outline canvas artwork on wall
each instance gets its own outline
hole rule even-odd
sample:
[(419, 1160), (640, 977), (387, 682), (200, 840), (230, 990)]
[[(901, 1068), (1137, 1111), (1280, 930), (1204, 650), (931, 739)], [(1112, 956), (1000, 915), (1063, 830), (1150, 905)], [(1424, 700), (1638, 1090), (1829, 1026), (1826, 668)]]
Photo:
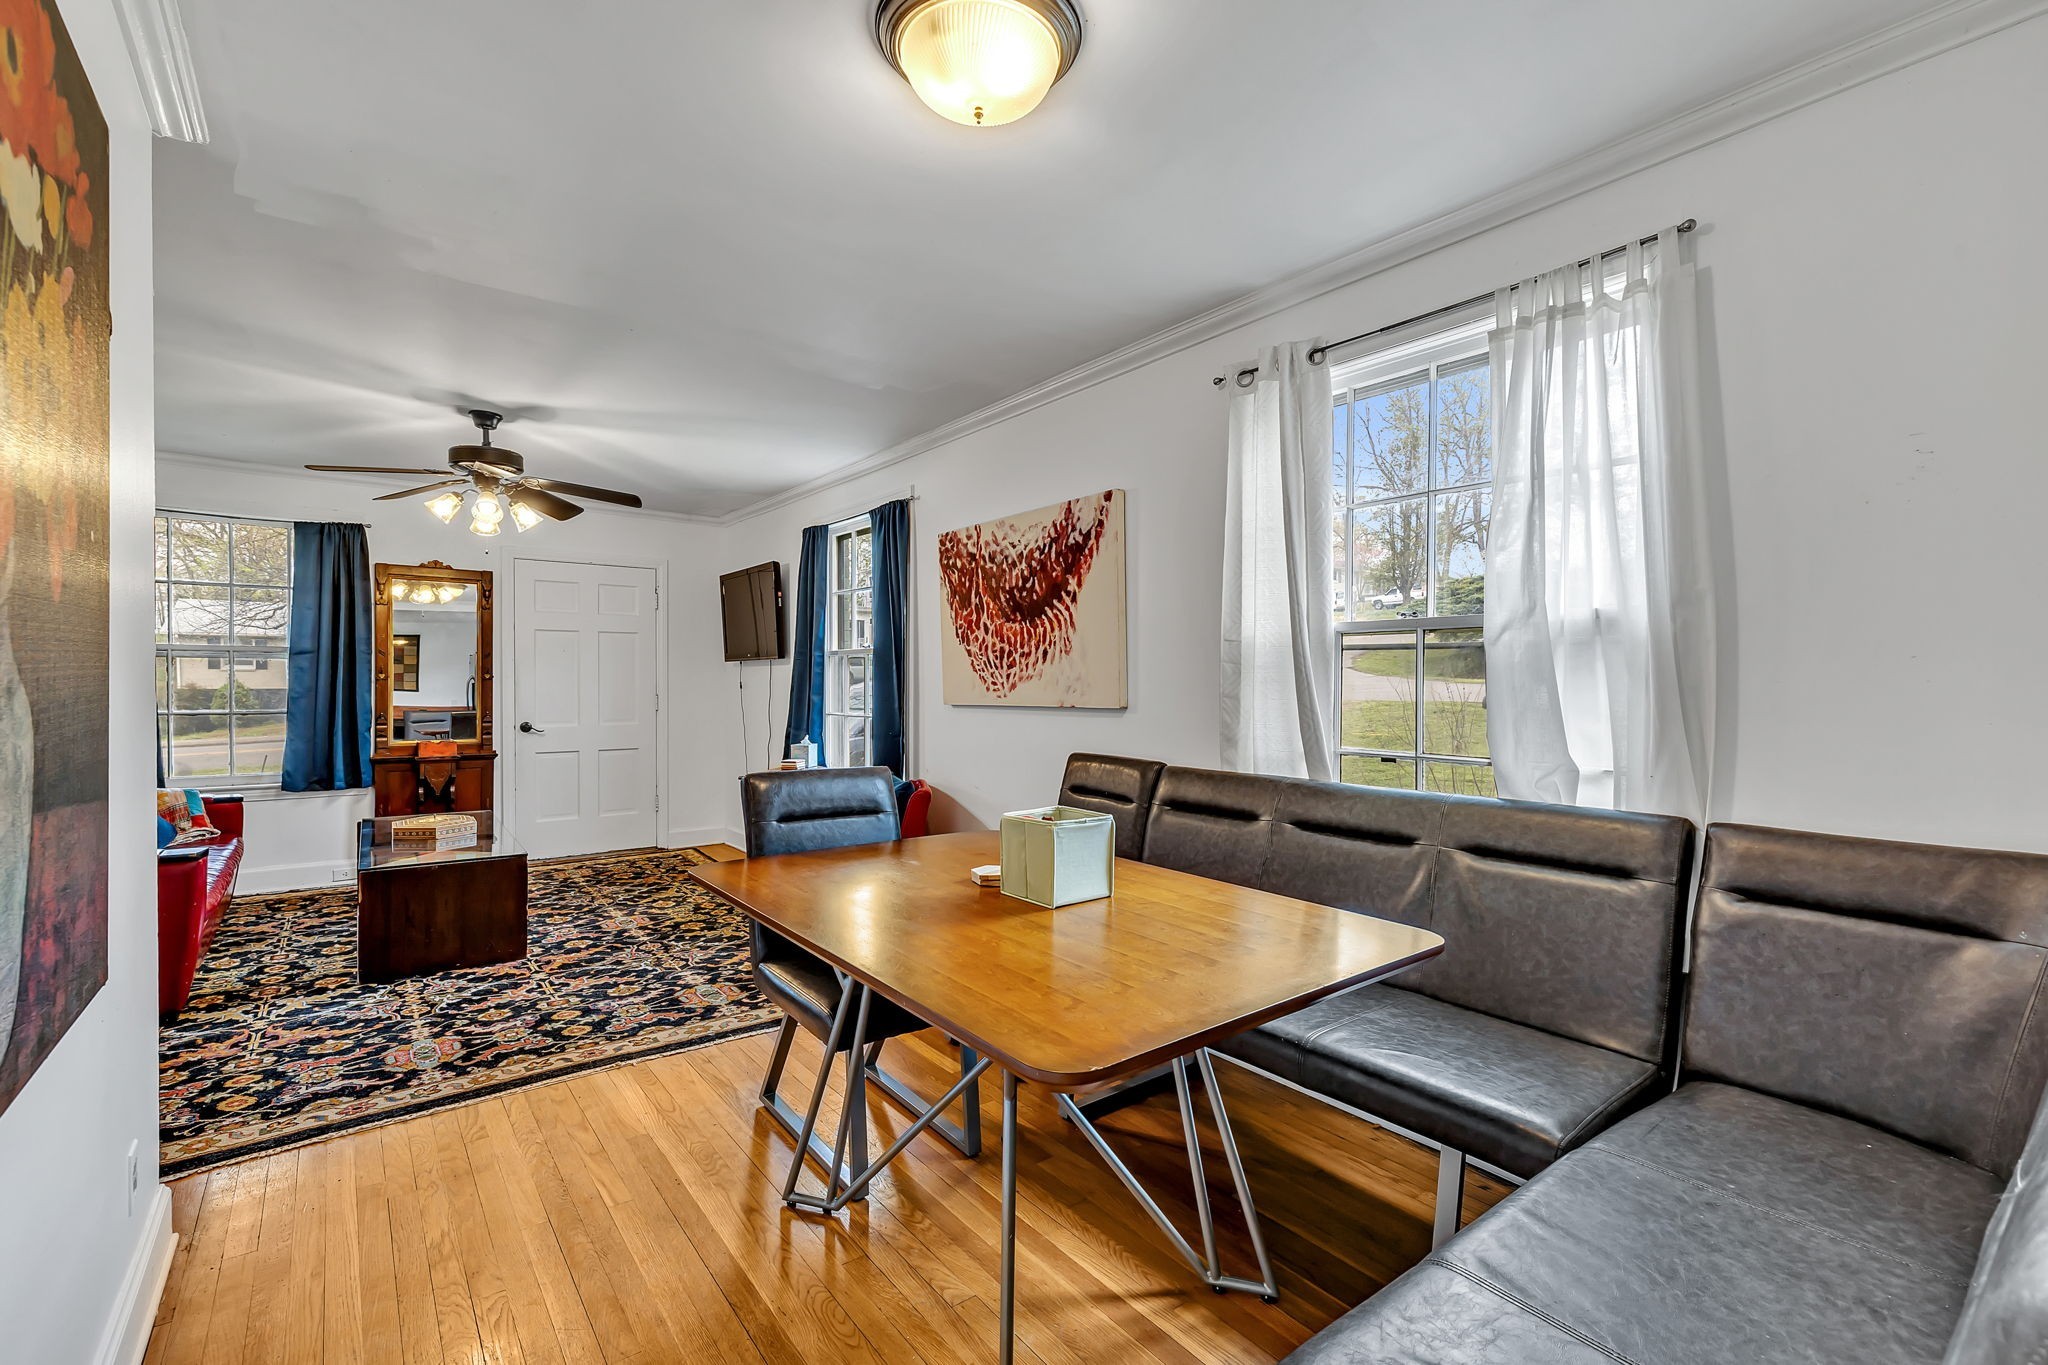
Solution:
[(420, 636), (416, 634), (393, 634), (392, 639), (392, 688), (393, 692), (417, 693), (420, 689)]
[(5, 1109), (107, 979), (109, 297), (106, 124), (54, 4), (46, 0), (0, 0), (0, 218), (0, 518), (0, 1112)]
[(1127, 702), (1125, 520), (1123, 490), (1111, 490), (945, 533), (937, 544), (944, 618), (941, 640), (943, 698), (947, 704), (1121, 709)]

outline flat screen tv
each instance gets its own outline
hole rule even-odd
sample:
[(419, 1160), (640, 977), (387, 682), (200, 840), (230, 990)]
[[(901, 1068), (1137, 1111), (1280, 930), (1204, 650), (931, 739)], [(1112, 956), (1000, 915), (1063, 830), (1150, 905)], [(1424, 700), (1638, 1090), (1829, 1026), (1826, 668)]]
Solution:
[(720, 584), (725, 657), (726, 661), (773, 660), (784, 657), (783, 596), (779, 563), (771, 562), (721, 575)]

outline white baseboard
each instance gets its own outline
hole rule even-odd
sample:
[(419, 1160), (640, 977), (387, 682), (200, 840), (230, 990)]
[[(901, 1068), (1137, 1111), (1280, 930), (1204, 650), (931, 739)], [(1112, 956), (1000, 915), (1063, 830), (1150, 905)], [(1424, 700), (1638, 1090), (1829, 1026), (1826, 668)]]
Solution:
[(94, 1365), (138, 1365), (145, 1353), (172, 1262), (177, 1238), (172, 1226), (172, 1201), (169, 1187), (158, 1184), (144, 1223), (144, 1230), (131, 1260), (94, 1359)]
[[(252, 866), (245, 862), (237, 873), (235, 888), (236, 895), (259, 895), (298, 890), (324, 889), (352, 886), (354, 881), (354, 863), (342, 861), (319, 862), (265, 866)], [(338, 872), (349, 874), (338, 882), (333, 875)]]
[(666, 836), (663, 846), (669, 848), (685, 848), (698, 847), (709, 844), (724, 843), (737, 848), (744, 848), (744, 837), (738, 830), (708, 827), (691, 829), (671, 829)]

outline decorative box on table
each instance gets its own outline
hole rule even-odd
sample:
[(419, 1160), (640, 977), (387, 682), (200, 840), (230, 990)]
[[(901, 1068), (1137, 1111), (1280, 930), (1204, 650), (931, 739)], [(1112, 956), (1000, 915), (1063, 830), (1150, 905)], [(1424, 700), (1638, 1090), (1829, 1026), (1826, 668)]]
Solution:
[(1050, 908), (1106, 897), (1112, 893), (1116, 825), (1110, 816), (1071, 807), (1054, 807), (1004, 814), (1001, 819), (1001, 892)]
[(442, 813), (416, 816), (396, 820), (391, 827), (391, 842), (394, 847), (421, 850), (436, 850), (474, 847), (478, 841), (478, 823), (473, 815), (460, 813)]

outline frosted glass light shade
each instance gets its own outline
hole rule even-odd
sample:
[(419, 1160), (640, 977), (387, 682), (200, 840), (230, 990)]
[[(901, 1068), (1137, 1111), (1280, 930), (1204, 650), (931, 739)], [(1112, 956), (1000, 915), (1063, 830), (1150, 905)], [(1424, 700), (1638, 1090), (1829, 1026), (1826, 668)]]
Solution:
[(492, 537), (500, 535), (500, 523), (496, 521), (487, 521), (479, 517), (474, 517), (469, 528), (472, 533), (479, 536)]
[[(885, 49), (925, 104), (951, 121), (971, 126), (995, 126), (1015, 121), (1035, 109), (1072, 60), (1079, 33), (1078, 22), (1068, 22), (1072, 7), (1043, 0), (931, 0), (899, 7), (881, 35)], [(1067, 25), (1065, 35), (1049, 12)]]
[(464, 498), (461, 492), (451, 490), (427, 501), (426, 508), (444, 523), (450, 522), (463, 505)]
[(521, 532), (531, 529), (542, 521), (542, 515), (523, 502), (514, 499), (510, 503), (511, 515), (517, 530)]

